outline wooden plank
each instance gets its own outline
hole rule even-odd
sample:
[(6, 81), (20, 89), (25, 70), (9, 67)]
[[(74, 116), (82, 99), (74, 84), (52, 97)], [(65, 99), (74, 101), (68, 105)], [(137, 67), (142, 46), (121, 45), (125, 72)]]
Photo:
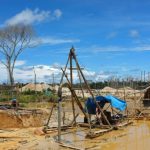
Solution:
[(0, 136), (0, 140), (2, 138), (30, 138), (26, 136), (27, 137), (23, 136), (25, 137), (15, 136)]
[(89, 124), (87, 123), (79, 123), (77, 124), (81, 127), (88, 127), (89, 129)]
[(116, 126), (119, 127), (123, 127), (133, 124), (133, 122), (131, 121), (129, 122), (125, 122), (118, 125)]
[(86, 136), (86, 138), (91, 138), (89, 139), (95, 138), (100, 136), (113, 130), (113, 128), (109, 128), (109, 129), (97, 131), (93, 132), (89, 132)]
[[(58, 131), (58, 127), (52, 127), (50, 128), (44, 128), (43, 131), (45, 133), (49, 133)], [(75, 128), (71, 126), (61, 126), (61, 130), (63, 131), (64, 130)]]
[(59, 143), (60, 146), (65, 147), (72, 149), (79, 150), (86, 150), (83, 148), (75, 147), (75, 146), (64, 143), (60, 142), (62, 143)]

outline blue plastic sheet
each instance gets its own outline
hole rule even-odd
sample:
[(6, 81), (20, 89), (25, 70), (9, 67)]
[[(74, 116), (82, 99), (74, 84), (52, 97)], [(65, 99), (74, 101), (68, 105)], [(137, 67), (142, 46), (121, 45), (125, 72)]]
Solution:
[[(96, 104), (93, 100), (92, 98), (88, 98), (86, 102), (85, 101), (85, 105), (89, 114), (96, 114)], [(96, 100), (99, 104), (101, 108), (103, 108), (105, 104), (105, 103), (109, 102), (105, 99), (106, 98), (102, 96), (99, 96), (95, 97)]]
[(111, 105), (111, 106), (121, 111), (124, 111), (126, 109), (127, 103), (125, 101), (111, 95), (108, 95), (104, 97), (108, 100), (106, 101), (109, 101)]
[[(120, 99), (118, 99), (118, 98), (111, 95), (106, 95), (108, 96), (99, 96), (95, 97), (96, 101), (97, 101), (101, 108), (103, 108), (106, 103), (110, 103), (112, 107), (113, 107), (121, 111), (125, 110), (126, 106), (127, 106), (126, 102)], [(85, 105), (89, 114), (96, 114), (96, 104), (93, 100), (92, 98), (88, 98), (86, 102), (85, 101)]]

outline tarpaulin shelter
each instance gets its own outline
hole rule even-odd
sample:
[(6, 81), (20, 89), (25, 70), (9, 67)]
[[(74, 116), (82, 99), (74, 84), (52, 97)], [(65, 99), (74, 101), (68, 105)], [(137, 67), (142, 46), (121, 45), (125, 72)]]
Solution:
[[(96, 101), (97, 101), (101, 108), (103, 108), (106, 103), (110, 103), (111, 106), (121, 111), (124, 111), (127, 105), (127, 104), (124, 100), (118, 99), (118, 98), (111, 95), (106, 95), (108, 96), (99, 96), (95, 97)], [(85, 105), (89, 114), (96, 114), (96, 104), (93, 100), (92, 98), (88, 98), (86, 102), (85, 101)]]

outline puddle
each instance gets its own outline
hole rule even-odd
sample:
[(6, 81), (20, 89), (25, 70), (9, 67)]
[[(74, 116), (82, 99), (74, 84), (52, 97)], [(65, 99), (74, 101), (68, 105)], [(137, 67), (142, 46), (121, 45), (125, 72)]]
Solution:
[(150, 122), (146, 121), (137, 121), (139, 122), (135, 122), (135, 124), (131, 126), (123, 128), (123, 129), (111, 132), (94, 139), (86, 139), (85, 136), (88, 131), (84, 129), (78, 128), (75, 130), (71, 132), (68, 131), (61, 136), (62, 140), (68, 144), (70, 144), (77, 147), (94, 150), (137, 150), (149, 150), (150, 144)]

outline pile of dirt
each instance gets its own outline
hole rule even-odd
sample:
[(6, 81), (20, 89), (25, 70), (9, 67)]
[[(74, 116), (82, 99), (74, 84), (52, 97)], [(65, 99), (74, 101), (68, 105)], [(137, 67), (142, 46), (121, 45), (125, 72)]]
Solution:
[(30, 83), (26, 85), (19, 89), (19, 91), (25, 91), (32, 90), (30, 91), (34, 90), (39, 91), (47, 90), (48, 88), (52, 90), (52, 87), (49, 85), (44, 83), (40, 84), (38, 84)]
[(21, 128), (32, 127), (36, 127), (43, 126), (47, 118), (47, 113), (43, 111), (44, 112), (36, 114), (26, 113), (21, 113), (23, 114), (13, 111), (0, 110), (0, 127), (3, 128)]
[(106, 93), (115, 94), (117, 90), (114, 88), (112, 88), (107, 86), (103, 88), (100, 92), (102, 93)]
[(138, 90), (133, 89), (130, 87), (126, 87), (122, 88), (119, 88), (117, 91), (117, 95), (122, 96), (127, 95), (125, 96), (132, 97), (136, 97), (134, 96), (139, 97), (140, 95), (140, 91)]

